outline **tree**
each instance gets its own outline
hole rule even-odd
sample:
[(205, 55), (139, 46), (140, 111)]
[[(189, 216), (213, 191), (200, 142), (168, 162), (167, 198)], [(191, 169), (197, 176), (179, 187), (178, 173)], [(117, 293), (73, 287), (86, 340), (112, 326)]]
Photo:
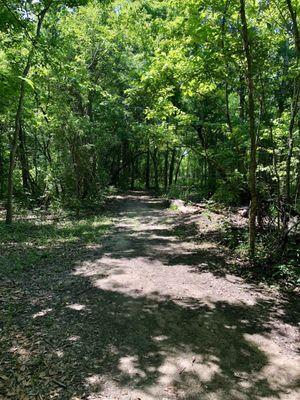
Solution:
[[(0, 0), (5, 6), (0, 9), (0, 128), (0, 201), (8, 193), (8, 223), (12, 218), (12, 198), (23, 206), (49, 207), (53, 203), (75, 208), (96, 203), (110, 184), (123, 188), (146, 188), (166, 192), (170, 195), (203, 200), (209, 199), (229, 205), (251, 205), (249, 223), (250, 255), (254, 257), (256, 239), (264, 240), (267, 229), (280, 241), (288, 225), (290, 214), (298, 211), (300, 173), (299, 100), (299, 32), (296, 6), (292, 0), (256, 1), (251, 3), (222, 0), (178, 0), (88, 1), (34, 2), (28, 1)], [(49, 4), (49, 9), (43, 17), (43, 11)]]
[(249, 39), (249, 35), (245, 7), (245, 0), (240, 0), (240, 15), (242, 26), (242, 34), (244, 46), (244, 50), (246, 59), (246, 75), (248, 90), (248, 107), (249, 125), (250, 147), (249, 183), (249, 188), (251, 196), (251, 200), (249, 222), (249, 237), (250, 255), (252, 259), (255, 254), (256, 226), (257, 204), (256, 177), (257, 159), (256, 161), (257, 146), (255, 124), (255, 112), (254, 93), (253, 70), (253, 58), (251, 52), (251, 45)]
[(18, 139), (22, 134), (22, 120), (23, 108), (26, 85), (28, 82), (28, 76), (32, 63), (33, 58), (41, 35), (41, 31), (44, 19), (46, 15), (52, 4), (52, 0), (47, 0), (43, 5), (43, 7), (37, 16), (36, 31), (34, 36), (31, 41), (31, 45), (29, 51), (25, 64), (23, 71), (20, 77), (20, 86), (19, 88), (17, 108), (15, 116), (15, 125), (14, 130), (12, 135), (11, 146), (9, 161), (8, 183), (7, 184), (8, 190), (6, 208), (6, 223), (9, 224), (12, 222), (13, 214), (12, 206), (13, 198), (13, 176), (15, 164), (15, 159), (18, 143)]

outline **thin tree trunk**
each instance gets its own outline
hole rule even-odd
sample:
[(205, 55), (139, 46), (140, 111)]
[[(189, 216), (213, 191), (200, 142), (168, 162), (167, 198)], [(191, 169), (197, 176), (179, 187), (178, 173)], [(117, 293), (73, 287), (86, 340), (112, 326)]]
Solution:
[(159, 181), (158, 164), (158, 159), (157, 154), (158, 156), (158, 152), (157, 148), (155, 148), (153, 153), (153, 157), (154, 173), (154, 181), (155, 191), (158, 191), (159, 189)]
[[(294, 203), (296, 208), (296, 206), (300, 195), (300, 158), (299, 156), (298, 163), (297, 173), (296, 186), (296, 190)], [(298, 120), (298, 130), (299, 140), (300, 138), (300, 117)]]
[(296, 10), (294, 10), (292, 5), (291, 0), (286, 0), (286, 2), (291, 18), (292, 22), (294, 39), (296, 52), (297, 52), (297, 57), (298, 61), (300, 57), (300, 35), (299, 28), (297, 20), (297, 14)]
[(164, 187), (165, 191), (167, 190), (168, 186), (168, 169), (169, 159), (168, 161), (169, 155), (169, 150), (167, 150), (165, 151), (164, 166)]
[(75, 188), (76, 192), (77, 200), (81, 200), (81, 190), (82, 186), (81, 181), (80, 164), (80, 158), (78, 148), (79, 147), (78, 143), (78, 139), (75, 134), (75, 136), (69, 142), (70, 146), (70, 150), (72, 159), (74, 173), (75, 181)]
[(18, 150), (22, 173), (22, 175), (23, 187), (26, 192), (32, 191), (31, 179), (29, 169), (28, 161), (26, 151), (26, 146), (24, 130), (23, 131), (22, 125), (19, 132), (19, 148)]
[(294, 87), (294, 97), (291, 108), (291, 118), (289, 127), (288, 140), (288, 150), (286, 162), (286, 200), (287, 204), (290, 204), (291, 200), (291, 165), (293, 153), (294, 145), (294, 128), (299, 107), (298, 105), (299, 101), (299, 86), (295, 80)]
[(135, 178), (135, 160), (137, 159), (133, 158), (131, 160), (131, 181), (130, 186), (131, 190), (134, 190)]
[[(293, 132), (299, 110), (299, 102), (300, 82), (300, 78), (299, 74), (295, 77), (294, 86), (294, 91), (292, 104), (291, 109), (291, 119), (289, 128), (288, 143), (288, 151), (286, 163), (286, 200), (289, 205), (291, 201), (291, 164), (293, 152), (294, 142), (294, 136)], [(292, 21), (292, 25), (294, 40), (295, 47), (297, 58), (297, 65), (298, 67), (300, 56), (300, 36), (298, 24), (297, 19), (297, 14), (292, 5), (291, 0), (286, 0), (286, 2), (290, 15)]]
[(245, 0), (240, 0), (240, 14), (242, 25), (242, 34), (247, 67), (246, 70), (246, 75), (248, 90), (248, 111), (249, 125), (250, 147), (249, 183), (249, 189), (251, 197), (250, 213), (249, 218), (249, 238), (250, 256), (252, 259), (255, 255), (256, 229), (257, 201), (256, 178), (257, 160), (256, 162), (257, 142), (255, 124), (255, 111), (254, 94), (253, 71), (253, 62), (250, 45), (249, 38), (247, 20), (245, 10)]
[[(225, 44), (225, 35), (226, 17), (229, 4), (230, 0), (226, 0), (225, 7), (222, 19), (222, 23), (221, 27), (222, 33), (222, 37), (221, 42), (222, 46), (222, 50), (225, 63), (226, 71), (227, 76), (229, 73), (229, 65), (226, 57)], [(232, 133), (232, 125), (229, 106), (229, 95), (228, 80), (226, 75), (225, 80), (225, 96), (226, 110), (226, 114), (227, 124), (230, 132)]]
[(175, 165), (176, 151), (176, 149), (173, 149), (172, 152), (170, 164), (169, 173), (169, 187), (171, 187), (173, 182), (174, 169)]
[(184, 157), (184, 155), (183, 153), (179, 160), (176, 168), (175, 175), (175, 179), (174, 181), (176, 186), (178, 180), (179, 170), (180, 172), (181, 163)]
[(145, 186), (147, 190), (150, 188), (150, 150), (148, 146), (146, 158), (146, 163), (145, 180)]
[(4, 191), (4, 164), (3, 149), (1, 139), (0, 141), (0, 194), (1, 198)]
[(278, 170), (278, 164), (274, 139), (273, 134), (273, 128), (271, 124), (270, 129), (270, 138), (272, 145), (272, 158), (274, 171), (276, 179), (277, 200), (277, 209), (278, 207), (277, 214), (277, 226), (278, 230), (280, 230), (281, 214), (280, 216), (281, 205), (281, 201), (280, 180), (280, 176)]
[(244, 121), (245, 117), (245, 95), (244, 80), (242, 76), (240, 76), (240, 80), (239, 97), (239, 115), (241, 120)]
[(26, 79), (30, 71), (31, 66), (36, 47), (39, 40), (41, 34), (41, 30), (42, 26), (45, 16), (51, 5), (52, 1), (49, 1), (48, 5), (42, 10), (38, 17), (38, 21), (37, 25), (36, 32), (30, 51), (28, 55), (25, 67), (22, 73), (21, 78), (18, 101), (16, 114), (15, 117), (15, 126), (12, 138), (9, 162), (8, 182), (6, 210), (6, 223), (11, 225), (13, 217), (13, 178), (15, 162), (18, 140), (22, 126), (22, 119), (25, 91)]

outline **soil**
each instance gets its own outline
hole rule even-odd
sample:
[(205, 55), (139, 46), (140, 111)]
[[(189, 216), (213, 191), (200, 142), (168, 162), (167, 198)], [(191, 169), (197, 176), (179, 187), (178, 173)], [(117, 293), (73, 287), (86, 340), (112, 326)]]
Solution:
[(162, 200), (143, 193), (132, 193), (114, 197), (110, 204), (113, 228), (100, 244), (92, 243), (77, 249), (75, 253), (66, 247), (57, 253), (56, 263), (47, 270), (41, 267), (14, 280), (3, 283), (1, 291), (2, 310), (13, 308), (13, 319), (9, 321), (4, 317), (0, 323), (1, 335), (0, 399), (129, 400), (300, 400), (299, 309), (298, 299), (246, 281), (235, 273), (230, 254), (220, 243), (220, 231), (223, 221), (222, 215), (204, 210), (170, 211)]

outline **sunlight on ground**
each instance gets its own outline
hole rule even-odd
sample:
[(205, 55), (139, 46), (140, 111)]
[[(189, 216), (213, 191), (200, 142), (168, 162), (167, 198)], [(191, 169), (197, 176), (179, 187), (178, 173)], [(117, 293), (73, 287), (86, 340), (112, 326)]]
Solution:
[[(157, 351), (143, 355), (148, 362), (142, 362), (141, 355), (130, 354), (120, 356), (117, 367), (119, 372), (116, 378), (94, 374), (85, 380), (92, 393), (88, 400), (108, 399), (129, 400), (133, 399), (150, 400), (176, 399), (227, 400), (267, 400), (276, 398), (282, 400), (298, 400), (298, 392), (295, 388), (300, 375), (300, 357), (288, 360), (282, 346), (272, 343), (272, 337), (265, 333), (242, 333), (245, 325), (245, 331), (256, 329), (252, 317), (246, 310), (256, 306), (263, 301), (267, 304), (272, 300), (266, 294), (239, 278), (229, 273), (218, 276), (208, 270), (212, 263), (218, 263), (218, 248), (215, 243), (208, 241), (193, 243), (179, 239), (171, 233), (170, 223), (157, 212), (152, 218), (140, 217), (140, 224), (135, 219), (123, 217), (117, 222), (118, 236), (112, 239), (110, 250), (104, 249), (101, 255), (91, 262), (79, 264), (74, 271), (74, 276), (81, 276), (89, 279), (93, 287), (107, 293), (114, 293), (126, 296), (129, 309), (128, 314), (132, 313), (132, 317), (143, 320), (147, 315), (155, 321), (161, 332), (148, 339), (157, 346)], [(213, 349), (197, 346), (191, 351), (188, 345), (170, 345), (177, 330), (180, 335), (184, 335), (183, 327), (177, 326), (175, 320), (172, 327), (159, 309), (170, 304), (170, 318), (172, 318), (172, 308), (176, 305), (190, 312), (199, 313), (198, 323), (194, 318), (189, 328), (195, 336), (194, 343), (201, 343), (201, 335), (205, 335), (202, 340), (207, 342), (209, 335), (216, 338)], [(265, 331), (273, 332), (272, 322), (262, 321)], [(152, 306), (133, 303), (140, 300), (157, 302)], [(162, 332), (174, 329), (170, 337)], [(161, 360), (158, 364), (154, 361), (157, 357)], [(240, 347), (235, 346), (240, 342)]]
[[(15, 309), (8, 314), (19, 317), (19, 326), (10, 325), (12, 341), (2, 343), (8, 363), (17, 377), (20, 369), (38, 390), (43, 389), (46, 399), (91, 400), (299, 400), (300, 360), (298, 349), (299, 339), (294, 314), (289, 312), (288, 302), (234, 275), (216, 241), (204, 235), (203, 241), (193, 241), (193, 231), (186, 236), (178, 231), (178, 225), (168, 212), (156, 206), (156, 201), (151, 201), (151, 209), (146, 199), (144, 205), (134, 200), (126, 201), (122, 212), (116, 217), (113, 233), (105, 238), (98, 237), (98, 228), (94, 230), (86, 240), (81, 241), (81, 233), (85, 238), (88, 231), (85, 225), (75, 232), (78, 242), (75, 248), (52, 249), (53, 265), (42, 252), (43, 267), (25, 276), (28, 293), (21, 290), (16, 298), (10, 296), (11, 282), (7, 284), (9, 304), (13, 301)], [(54, 236), (63, 237), (66, 231), (49, 230), (48, 238)], [(25, 390), (22, 382), (17, 382), (18, 390)]]
[(81, 311), (85, 309), (86, 307), (85, 305), (76, 303), (75, 304), (71, 304), (66, 306), (67, 308), (77, 311)]
[[(178, 301), (186, 297), (197, 299), (213, 307), (213, 303), (217, 301), (227, 301), (230, 303), (237, 303), (242, 302), (249, 305), (254, 305), (258, 299), (264, 298), (264, 295), (256, 291), (252, 290), (250, 285), (237, 286), (237, 282), (240, 282), (239, 278), (229, 274), (224, 277), (217, 277), (209, 272), (195, 273), (191, 267), (183, 265), (175, 265), (171, 267), (158, 260), (144, 257), (128, 257), (116, 258), (105, 256), (91, 263), (83, 264), (76, 269), (74, 274), (91, 278), (93, 285), (99, 289), (116, 291), (129, 294), (133, 296), (146, 295), (151, 297), (168, 296)], [(207, 263), (199, 263), (200, 268), (207, 265)], [(100, 280), (97, 276), (101, 276)]]
[(288, 381), (288, 385), (286, 389), (286, 393), (284, 399), (289, 399), (288, 395), (292, 393), (294, 400), (296, 393), (299, 395), (298, 399), (300, 399), (300, 388), (297, 389), (297, 384), (299, 384), (300, 376), (300, 356), (296, 358), (292, 357), (288, 360), (284, 354), (281, 347), (265, 335), (253, 334), (255, 335), (245, 334), (244, 337), (250, 343), (252, 343), (261, 349), (268, 357), (268, 364), (261, 369), (255, 376), (256, 379), (267, 379), (268, 383), (275, 391), (278, 386), (285, 385)]
[[(139, 360), (134, 356), (121, 357), (118, 368), (122, 374), (116, 379), (95, 375), (86, 379), (87, 384), (95, 392), (89, 398), (89, 400), (104, 399), (112, 399), (111, 393), (116, 393), (116, 399), (138, 399), (155, 400), (162, 399), (166, 396), (183, 396), (182, 392), (177, 386), (184, 380), (186, 385), (192, 384), (194, 393), (205, 391), (205, 385), (211, 381), (214, 375), (220, 372), (217, 358), (211, 355), (210, 359), (204, 361), (200, 356), (195, 357), (192, 353), (186, 352), (176, 352), (175, 350), (174, 354), (167, 356), (164, 363), (155, 371), (159, 378), (157, 382), (141, 390), (135, 382), (137, 377), (147, 377), (147, 373), (139, 368)], [(130, 377), (131, 383), (127, 389), (117, 383), (122, 381), (123, 377)], [(149, 367), (149, 372), (153, 374), (153, 367)], [(195, 391), (195, 381), (197, 381), (197, 388)], [(126, 393), (130, 389), (130, 394)], [(99, 389), (99, 394), (96, 393)], [(192, 382), (189, 382), (191, 378)]]
[(45, 316), (52, 311), (52, 308), (47, 308), (47, 309), (40, 311), (34, 314), (33, 314), (32, 318), (36, 319), (34, 318), (36, 318)]

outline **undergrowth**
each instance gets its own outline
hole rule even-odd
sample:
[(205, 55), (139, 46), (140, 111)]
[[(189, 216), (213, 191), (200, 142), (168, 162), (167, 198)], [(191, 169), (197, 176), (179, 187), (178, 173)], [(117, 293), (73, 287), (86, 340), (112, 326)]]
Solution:
[(41, 267), (49, 268), (53, 265), (66, 261), (68, 257), (68, 253), (73, 253), (77, 251), (85, 245), (102, 243), (103, 235), (107, 233), (111, 226), (110, 219), (103, 215), (86, 215), (79, 218), (64, 214), (49, 216), (45, 218), (38, 213), (20, 217), (11, 226), (7, 226), (4, 221), (0, 221), (0, 275), (7, 277), (13, 276), (22, 272), (31, 271)]
[[(299, 244), (300, 240), (299, 233), (289, 237), (288, 241), (285, 248), (281, 250), (277, 231), (267, 231), (258, 233), (256, 253), (255, 259), (251, 266), (247, 265), (247, 268), (241, 266), (240, 272), (255, 279), (259, 280), (271, 285), (277, 285), (288, 290), (297, 290), (300, 286), (300, 251)], [(222, 244), (226, 245), (234, 254), (237, 257), (247, 261), (248, 251), (248, 235), (246, 227), (242, 228), (238, 228), (229, 224), (224, 224)]]

